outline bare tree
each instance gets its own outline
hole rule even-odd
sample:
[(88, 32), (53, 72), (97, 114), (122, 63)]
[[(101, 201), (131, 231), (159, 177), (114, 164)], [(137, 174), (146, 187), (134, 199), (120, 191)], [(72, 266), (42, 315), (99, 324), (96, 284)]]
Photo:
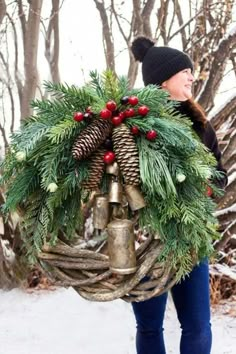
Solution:
[(126, 5), (124, 1), (122, 1), (118, 4), (112, 0), (108, 2), (104, 0), (100, 1), (98, 0), (94, 0), (95, 3), (100, 15), (102, 23), (103, 36), (104, 40), (103, 44), (107, 68), (110, 68), (115, 71), (116, 52), (115, 51), (115, 36), (114, 34), (117, 28), (124, 42), (124, 48), (128, 50), (129, 60), (128, 65), (128, 74), (130, 86), (133, 86), (138, 72), (138, 64), (136, 63), (130, 50), (130, 46), (133, 36), (141, 35), (141, 34), (149, 36), (152, 34), (151, 27), (151, 15), (154, 8), (155, 0), (148, 0), (142, 3), (140, 0), (132, 0), (132, 10), (129, 9), (130, 17), (125, 17), (126, 9)]
[[(35, 98), (36, 91), (40, 86), (40, 79), (38, 73), (37, 63), (40, 31), (42, 30), (45, 34), (45, 55), (48, 62), (52, 81), (55, 82), (60, 82), (59, 67), (59, 13), (61, 5), (59, 0), (52, 0), (51, 16), (43, 20), (42, 14), (43, 0), (30, 1), (20, 0), (6, 6), (3, 0), (0, 4), (0, 19), (2, 17), (1, 32), (0, 64), (3, 68), (4, 74), (0, 74), (0, 79), (3, 91), (8, 91), (9, 103), (11, 107), (11, 118), (10, 131), (13, 131), (16, 119), (16, 112), (20, 112), (21, 121), (31, 114), (30, 101)], [(14, 49), (10, 46), (13, 40)], [(15, 90), (17, 90), (18, 95), (15, 95)], [(13, 65), (13, 71), (11, 68), (11, 62)]]

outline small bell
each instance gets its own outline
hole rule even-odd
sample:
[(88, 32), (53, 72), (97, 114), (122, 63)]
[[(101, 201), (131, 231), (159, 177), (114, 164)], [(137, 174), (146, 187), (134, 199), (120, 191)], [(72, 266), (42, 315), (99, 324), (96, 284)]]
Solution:
[(122, 203), (120, 204), (114, 204), (112, 207), (112, 213), (111, 218), (114, 219), (128, 219), (128, 203), (125, 195), (123, 193), (122, 199)]
[(124, 190), (125, 188), (126, 197), (129, 205), (132, 211), (135, 211), (145, 207), (146, 205), (145, 201), (138, 187), (134, 185), (125, 185)]
[(109, 202), (112, 203), (122, 203), (123, 197), (123, 189), (121, 184), (118, 180), (117, 178), (113, 178), (111, 182), (110, 183), (108, 197)]
[(106, 173), (109, 174), (116, 176), (120, 175), (119, 174), (119, 167), (117, 162), (116, 161), (111, 164), (108, 164), (106, 168)]
[(106, 227), (109, 221), (109, 204), (108, 197), (106, 196), (96, 196), (95, 199), (93, 209), (93, 225), (95, 229), (104, 230)]
[(117, 274), (130, 274), (135, 272), (137, 268), (136, 263), (135, 243), (135, 239), (133, 223), (131, 220), (124, 219), (122, 220), (115, 220), (109, 223), (107, 227), (108, 231), (108, 250), (110, 266), (111, 271)]

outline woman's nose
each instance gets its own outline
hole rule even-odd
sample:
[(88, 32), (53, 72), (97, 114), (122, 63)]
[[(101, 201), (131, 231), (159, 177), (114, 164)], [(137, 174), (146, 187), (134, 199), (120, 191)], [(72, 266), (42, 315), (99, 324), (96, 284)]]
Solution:
[(189, 80), (193, 82), (195, 81), (195, 79), (192, 73), (190, 73), (189, 76)]

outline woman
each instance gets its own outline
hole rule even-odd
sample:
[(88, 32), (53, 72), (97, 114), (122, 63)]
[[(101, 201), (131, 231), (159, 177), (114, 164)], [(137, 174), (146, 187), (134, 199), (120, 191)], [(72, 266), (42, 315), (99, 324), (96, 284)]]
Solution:
[[(214, 155), (217, 161), (217, 169), (222, 172), (222, 178), (214, 181), (219, 187), (224, 188), (227, 183), (227, 177), (221, 162), (221, 156), (215, 132), (211, 125), (207, 120), (203, 111), (199, 105), (192, 100), (192, 85), (194, 81), (193, 72), (193, 64), (187, 54), (173, 48), (165, 47), (156, 47), (153, 41), (145, 37), (138, 37), (133, 41), (131, 49), (136, 60), (142, 62), (142, 75), (145, 86), (149, 84), (157, 85), (168, 92), (172, 100), (180, 101), (180, 103), (177, 109), (183, 114), (190, 118), (193, 123), (193, 128), (203, 142)], [(171, 291), (173, 299), (182, 331), (180, 346), (180, 354), (210, 354), (212, 339), (210, 319), (209, 269), (207, 260), (195, 267), (186, 279), (174, 286)], [(157, 297), (138, 303), (133, 302), (132, 304), (137, 324), (137, 328), (136, 345), (138, 354), (166, 354), (163, 336), (163, 322), (167, 298), (167, 293)]]

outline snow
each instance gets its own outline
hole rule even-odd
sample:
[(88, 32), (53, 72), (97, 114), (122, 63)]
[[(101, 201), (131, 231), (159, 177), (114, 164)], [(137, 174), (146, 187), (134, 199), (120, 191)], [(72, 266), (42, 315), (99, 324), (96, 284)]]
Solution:
[(236, 92), (235, 91), (231, 94), (230, 94), (228, 98), (224, 100), (222, 100), (222, 102), (216, 107), (218, 108), (213, 108), (209, 114), (208, 115), (209, 120), (213, 117), (217, 115), (223, 108), (224, 110), (224, 107), (228, 105), (235, 97)]
[[(83, 299), (71, 288), (60, 288), (53, 291), (48, 290), (40, 291), (33, 291), (31, 294), (21, 289), (14, 289), (8, 292), (0, 290), (0, 354), (102, 354), (135, 354), (135, 323), (130, 304), (120, 300), (104, 303), (89, 302)], [(235, 354), (236, 340), (236, 319), (219, 313), (213, 313), (212, 324), (214, 340), (212, 354)], [(167, 354), (177, 354), (180, 331), (171, 299), (169, 301), (165, 321), (165, 331)]]
[(228, 178), (228, 186), (235, 181), (236, 177), (236, 171), (232, 173)]
[(233, 205), (229, 207), (224, 209), (218, 210), (213, 214), (217, 217), (230, 213), (236, 212), (236, 204)]
[(234, 26), (229, 30), (228, 35), (228, 36), (232, 36), (236, 35), (236, 26)]

